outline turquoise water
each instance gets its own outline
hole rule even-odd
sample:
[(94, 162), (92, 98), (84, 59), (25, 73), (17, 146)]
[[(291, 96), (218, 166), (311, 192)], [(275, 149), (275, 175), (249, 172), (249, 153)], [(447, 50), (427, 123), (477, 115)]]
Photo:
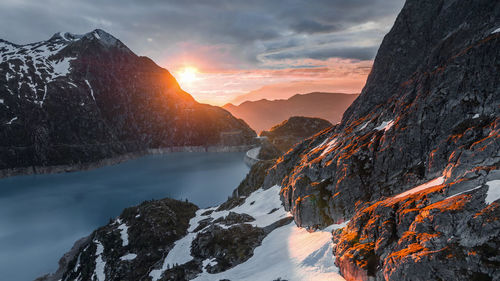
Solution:
[(152, 155), (115, 165), (82, 172), (59, 174), (20, 176), (0, 180), (0, 279), (12, 281), (32, 280), (42, 274), (55, 271), (60, 257), (69, 250), (76, 240), (89, 234), (96, 228), (107, 223), (109, 219), (120, 214), (123, 209), (146, 200), (168, 197), (182, 200), (187, 199), (201, 207), (212, 206), (224, 202), (249, 171), (243, 160), (244, 153), (172, 153), (161, 155)]

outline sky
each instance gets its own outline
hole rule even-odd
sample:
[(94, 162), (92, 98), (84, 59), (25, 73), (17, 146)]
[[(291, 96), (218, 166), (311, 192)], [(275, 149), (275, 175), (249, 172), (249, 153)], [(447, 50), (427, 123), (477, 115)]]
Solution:
[(169, 70), (177, 79), (183, 88), (201, 102), (222, 105), (228, 102), (242, 102), (236, 97), (247, 94), (244, 99), (265, 95), (267, 99), (285, 98), (295, 94), (317, 91), (351, 93), (359, 93), (364, 85), (378, 48), (385, 34), (390, 30), (398, 13), (404, 4), (404, 0), (265, 0), (261, 1), (211, 0), (105, 0), (1, 0), (0, 5), (0, 38), (20, 44), (46, 40), (58, 31), (83, 34), (99, 27), (118, 38), (137, 54), (150, 57), (159, 65)]

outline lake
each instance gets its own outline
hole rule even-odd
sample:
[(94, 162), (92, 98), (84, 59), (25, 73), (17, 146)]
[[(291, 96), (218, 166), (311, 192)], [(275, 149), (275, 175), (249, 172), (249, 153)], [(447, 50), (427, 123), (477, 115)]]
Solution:
[(55, 271), (60, 257), (69, 250), (77, 239), (89, 235), (94, 229), (107, 223), (110, 218), (118, 216), (124, 208), (138, 204), (146, 200), (168, 197), (182, 200), (187, 199), (200, 207), (207, 207), (223, 203), (245, 176), (249, 169), (243, 162), (244, 153), (182, 153), (151, 155), (119, 164), (81, 172), (55, 174), (22, 176), (0, 179), (0, 267), (1, 279), (15, 281), (32, 280), (43, 274)]

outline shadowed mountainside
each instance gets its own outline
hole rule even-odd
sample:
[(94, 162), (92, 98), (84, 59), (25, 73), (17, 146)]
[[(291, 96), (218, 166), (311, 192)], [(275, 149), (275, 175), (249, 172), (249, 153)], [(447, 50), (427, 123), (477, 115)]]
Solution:
[(358, 96), (354, 94), (322, 93), (310, 93), (308, 94), (298, 94), (286, 100), (268, 100), (250, 101), (244, 102), (238, 106), (231, 104), (224, 105), (223, 108), (229, 111), (235, 116), (244, 120), (258, 133), (264, 130), (268, 130), (273, 126), (293, 116), (315, 117), (324, 119), (334, 124), (339, 123), (344, 112)]
[(192, 146), (212, 146), (223, 147), (253, 144), (255, 133), (245, 123), (221, 108), (198, 103), (187, 93), (182, 90), (172, 75), (148, 58), (137, 56), (121, 42), (101, 29), (82, 35), (59, 33), (46, 41), (23, 45), (17, 45), (0, 39), (0, 169), (20, 170), (36, 167), (88, 163), (129, 153), (145, 151), (149, 149)]

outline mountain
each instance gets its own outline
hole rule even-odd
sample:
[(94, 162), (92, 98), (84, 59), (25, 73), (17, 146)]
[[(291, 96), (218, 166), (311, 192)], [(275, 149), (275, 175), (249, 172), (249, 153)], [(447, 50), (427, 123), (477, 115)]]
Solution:
[(283, 204), (293, 214), (296, 225), (314, 229), (349, 220), (344, 230), (334, 231), (334, 254), (341, 273), (348, 280), (500, 280), (499, 260), (500, 234), (500, 139), (500, 94), (498, 70), (500, 59), (500, 3), (496, 1), (407, 0), (393, 27), (383, 40), (367, 82), (360, 96), (347, 110), (340, 124), (296, 146), (279, 160), (269, 171), (264, 186), (280, 185)]
[(232, 113), (233, 115), (246, 121), (255, 131), (260, 132), (264, 130), (268, 130), (273, 126), (293, 116), (315, 117), (325, 119), (334, 124), (340, 122), (343, 113), (351, 104), (356, 99), (358, 95), (352, 94), (324, 93), (315, 92), (307, 94), (298, 94), (286, 100), (271, 100), (247, 101), (237, 106), (229, 103), (222, 107)]
[[(332, 124), (324, 119), (294, 116), (274, 126), (268, 131), (262, 131), (261, 136), (267, 138), (267, 142), (263, 143), (268, 143), (274, 148), (270, 148), (263, 144), (259, 154), (259, 159), (270, 159), (269, 155), (275, 154), (274, 151), (277, 150), (280, 154), (275, 156), (279, 156), (287, 151), (300, 142), (318, 133), (323, 130), (333, 126)], [(264, 153), (268, 157), (262, 157)]]
[(217, 148), (253, 144), (255, 133), (245, 123), (221, 108), (198, 103), (187, 93), (182, 90), (172, 75), (148, 58), (137, 56), (120, 41), (104, 31), (98, 29), (83, 35), (76, 35), (68, 33), (58, 33), (46, 41), (23, 45), (17, 45), (0, 39), (0, 169), (4, 175), (21, 172), (43, 171), (43, 167), (54, 166), (71, 167), (95, 162), (132, 153), (141, 153), (153, 149), (186, 147)]
[(287, 99), (298, 93), (321, 92), (332, 92), (357, 93), (362, 85), (357, 85), (361, 82), (348, 79), (344, 81), (292, 81), (265, 85), (260, 88), (238, 96), (231, 100), (230, 103), (238, 105), (246, 101), (257, 101), (263, 99), (273, 100), (282, 99)]
[[(57, 273), (42, 280), (76, 280), (93, 276), (95, 280), (134, 280), (136, 270), (148, 280), (346, 280), (386, 280), (411, 281), (446, 280), (500, 280), (500, 240), (500, 95), (498, 70), (500, 59), (500, 2), (487, 0), (407, 0), (393, 27), (384, 39), (365, 87), (359, 97), (344, 114), (342, 122), (303, 141), (277, 160), (257, 162), (229, 199), (220, 206), (196, 211), (188, 203), (175, 212), (169, 205), (159, 208), (158, 200), (125, 210), (120, 216), (81, 241), (62, 259)], [(290, 214), (300, 228), (288, 223)], [(169, 235), (169, 239), (157, 239)]]

